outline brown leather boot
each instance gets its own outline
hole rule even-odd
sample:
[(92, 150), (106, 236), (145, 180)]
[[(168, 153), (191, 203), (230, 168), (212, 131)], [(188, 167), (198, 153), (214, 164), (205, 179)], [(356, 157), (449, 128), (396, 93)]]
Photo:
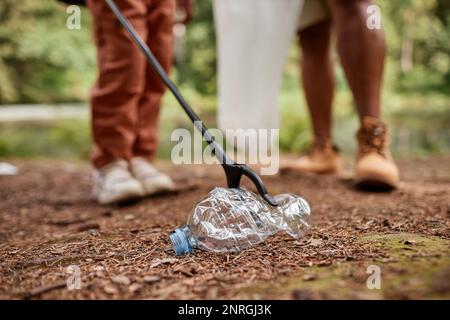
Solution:
[(281, 172), (293, 171), (294, 172), (305, 172), (321, 174), (336, 174), (340, 172), (342, 164), (342, 161), (335, 146), (328, 140), (321, 141), (315, 140), (312, 144), (307, 154), (297, 159), (285, 159), (281, 162), (280, 167)]
[(391, 156), (389, 149), (389, 138), (388, 131), (385, 124), (377, 118), (367, 117), (363, 117), (362, 125), (357, 134), (358, 144), (358, 151), (355, 168), (355, 183), (357, 187), (370, 190), (383, 190), (387, 191), (396, 188), (399, 182), (399, 171)]

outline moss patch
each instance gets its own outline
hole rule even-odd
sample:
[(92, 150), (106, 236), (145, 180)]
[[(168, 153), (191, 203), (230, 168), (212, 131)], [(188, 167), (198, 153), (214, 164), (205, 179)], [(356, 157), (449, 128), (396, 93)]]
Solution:
[(425, 256), (439, 256), (450, 253), (450, 241), (433, 236), (426, 236), (408, 233), (399, 233), (397, 234), (381, 234), (371, 235), (361, 238), (359, 242), (382, 248), (386, 253), (395, 258), (400, 259), (422, 255)]
[[(450, 241), (436, 237), (404, 233), (396, 234), (376, 234), (361, 238), (358, 242), (367, 246), (368, 250), (375, 249), (385, 254), (383, 258), (372, 261), (360, 261), (339, 263), (335, 265), (320, 267), (316, 266), (303, 268), (301, 273), (296, 276), (285, 278), (275, 283), (262, 284), (247, 289), (250, 294), (257, 294), (263, 292), (273, 292), (274, 296), (282, 296), (286, 298), (303, 299), (421, 299), (450, 298)], [(370, 265), (378, 267), (381, 273), (381, 289), (368, 289), (367, 282), (372, 273), (367, 270)]]

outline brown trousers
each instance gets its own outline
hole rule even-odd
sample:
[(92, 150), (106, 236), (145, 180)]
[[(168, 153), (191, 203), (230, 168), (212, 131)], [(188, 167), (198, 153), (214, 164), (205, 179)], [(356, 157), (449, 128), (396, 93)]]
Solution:
[[(117, 159), (123, 159), (128, 160), (135, 156), (139, 156), (152, 160), (155, 156), (158, 141), (157, 128), (162, 95), (165, 90), (164, 84), (148, 64), (145, 58), (122, 27), (105, 2), (100, 0), (88, 0), (88, 5), (93, 18), (94, 38), (97, 49), (99, 75), (91, 94), (92, 118), (92, 129), (94, 145), (92, 156), (92, 161), (95, 167), (99, 168)], [(164, 68), (168, 71), (171, 66), (173, 37), (172, 30), (175, 7), (175, 0), (119, 0), (115, 2), (151, 49)]]

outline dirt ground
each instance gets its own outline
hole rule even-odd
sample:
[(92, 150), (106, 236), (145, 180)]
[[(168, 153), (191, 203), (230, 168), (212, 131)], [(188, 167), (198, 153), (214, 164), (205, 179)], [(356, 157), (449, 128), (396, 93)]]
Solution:
[[(180, 192), (147, 199), (123, 207), (100, 207), (92, 200), (89, 165), (82, 163), (55, 161), (10, 161), (21, 170), (17, 176), (0, 176), (0, 298), (67, 299), (205, 299), (237, 298), (316, 299), (353, 298), (368, 299), (450, 298), (450, 155), (425, 159), (400, 161), (403, 181), (400, 189), (391, 193), (365, 193), (352, 189), (350, 179), (336, 177), (293, 174), (263, 178), (272, 194), (289, 192), (299, 194), (309, 201), (313, 210), (314, 226), (310, 234), (298, 241), (282, 234), (271, 237), (267, 242), (238, 254), (213, 254), (200, 251), (181, 257), (175, 257), (168, 241), (168, 233), (184, 223), (193, 206), (215, 186), (225, 184), (221, 169), (204, 166), (171, 166), (163, 163), (164, 170), (173, 176), (181, 187)], [(381, 290), (367, 288), (368, 268), (372, 264), (381, 271)], [(66, 281), (72, 279), (70, 272), (79, 273), (81, 289), (69, 290)]]

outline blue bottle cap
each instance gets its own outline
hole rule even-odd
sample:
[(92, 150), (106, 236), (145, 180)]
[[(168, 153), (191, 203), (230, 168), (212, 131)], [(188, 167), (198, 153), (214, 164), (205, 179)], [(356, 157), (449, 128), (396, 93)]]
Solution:
[(176, 255), (181, 255), (186, 253), (190, 253), (194, 250), (189, 242), (186, 232), (184, 227), (184, 229), (177, 228), (174, 232), (169, 235), (169, 237)]

